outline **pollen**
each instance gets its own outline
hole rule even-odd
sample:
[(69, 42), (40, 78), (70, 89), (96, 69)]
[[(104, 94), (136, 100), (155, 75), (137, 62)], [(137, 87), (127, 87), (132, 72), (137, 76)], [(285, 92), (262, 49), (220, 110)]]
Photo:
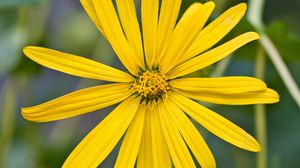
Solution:
[(165, 76), (166, 75), (164, 75), (157, 71), (145, 71), (136, 79), (132, 86), (133, 89), (136, 90), (137, 93), (145, 98), (150, 99), (158, 98), (160, 97), (167, 92), (170, 88)]

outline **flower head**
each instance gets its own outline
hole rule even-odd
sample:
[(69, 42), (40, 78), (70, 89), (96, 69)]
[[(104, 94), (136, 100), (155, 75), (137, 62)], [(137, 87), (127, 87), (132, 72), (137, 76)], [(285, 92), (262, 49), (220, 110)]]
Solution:
[(38, 122), (47, 122), (76, 116), (104, 108), (114, 104), (120, 103), (106, 118), (89, 133), (73, 151), (64, 163), (63, 167), (97, 167), (109, 154), (124, 134), (124, 136), (115, 167), (145, 167), (172, 167), (172, 163), (177, 167), (195, 167), (192, 154), (202, 167), (216, 167), (214, 158), (206, 143), (189, 118), (192, 118), (215, 135), (240, 148), (255, 152), (260, 151), (261, 147), (253, 137), (231, 122), (200, 104), (194, 100), (219, 104), (243, 105), (248, 104), (274, 103), (279, 101), (279, 97), (276, 92), (268, 88), (263, 81), (249, 77), (192, 78), (184, 77), (186, 75), (206, 67), (220, 60), (247, 43), (260, 38), (255, 32), (247, 32), (217, 47), (210, 49), (226, 35), (239, 21), (243, 16), (246, 10), (246, 4), (242, 3), (227, 10), (219, 17), (204, 27), (215, 6), (213, 2), (202, 3), (195, 3), (189, 7), (182, 17), (177, 21), (181, 0), (163, 0), (159, 6), (159, 0), (141, 0), (141, 29), (137, 18), (134, 0), (116, 0), (117, 13), (111, 0), (81, 0), (83, 6), (99, 30), (112, 46), (117, 55), (128, 72), (124, 72), (97, 62), (81, 57), (49, 49), (38, 47), (25, 47), (24, 52), (30, 59), (49, 68), (80, 77), (99, 80), (109, 81), (114, 83), (89, 88), (77, 91), (37, 106), (22, 108), (22, 115), (28, 120)]

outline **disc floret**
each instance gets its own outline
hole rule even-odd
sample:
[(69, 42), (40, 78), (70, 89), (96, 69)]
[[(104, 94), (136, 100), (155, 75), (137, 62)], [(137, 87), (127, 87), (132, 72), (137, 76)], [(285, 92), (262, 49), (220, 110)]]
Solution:
[(159, 98), (169, 90), (170, 90), (169, 84), (166, 79), (165, 75), (157, 71), (145, 71), (138, 77), (137, 77), (132, 86), (133, 89), (141, 96), (149, 100)]

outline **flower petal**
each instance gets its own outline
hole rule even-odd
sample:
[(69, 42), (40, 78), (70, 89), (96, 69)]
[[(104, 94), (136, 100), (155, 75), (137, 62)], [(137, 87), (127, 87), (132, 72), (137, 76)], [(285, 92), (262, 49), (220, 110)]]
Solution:
[(186, 143), (198, 161), (202, 168), (215, 168), (216, 166), (215, 160), (209, 148), (197, 129), (186, 115), (172, 100), (168, 99), (168, 106), (165, 107), (171, 120), (173, 120), (177, 128), (180, 132)]
[(249, 77), (220, 77), (218, 78), (183, 78), (172, 80), (170, 83), (170, 85), (178, 89), (194, 92), (209, 93), (234, 94), (243, 93), (247, 92), (256, 91), (263, 91), (267, 88), (266, 84), (262, 81), (258, 79)]
[(158, 106), (158, 112), (160, 121), (164, 136), (166, 140), (169, 151), (175, 167), (182, 167), (191, 168), (195, 167), (195, 165), (190, 153), (179, 131), (176, 127), (175, 124), (170, 118), (167, 111), (166, 106), (168, 106), (168, 104), (163, 104), (166, 102), (161, 102)]
[(46, 67), (63, 72), (68, 74), (86, 78), (101, 80), (116, 82), (130, 82), (134, 79), (128, 74), (119, 70), (97, 62), (81, 57), (70, 54), (65, 53), (50, 49), (40, 47), (29, 46), (22, 49), (25, 55), (34, 61)]
[(151, 129), (151, 115), (152, 113), (149, 108), (147, 108), (145, 114), (145, 118), (142, 137), (139, 151), (138, 155), (137, 164), (137, 168), (153, 168), (153, 161), (152, 148)]
[(124, 32), (130, 45), (135, 51), (137, 57), (136, 58), (137, 62), (140, 67), (144, 68), (144, 62), (143, 47), (140, 29), (139, 23), (137, 18), (135, 5), (133, 0), (116, 0), (117, 7), (118, 9), (119, 15), (122, 25)]
[(171, 43), (171, 38), (178, 16), (179, 13), (182, 0), (163, 0), (161, 6), (159, 19), (158, 28), (158, 32), (157, 36), (158, 44), (156, 52), (157, 59), (156, 57), (155, 61), (155, 65), (156, 67), (159, 63), (160, 58), (163, 56), (163, 51), (165, 51)]
[(158, 19), (159, 4), (159, 0), (142, 0), (141, 3), (141, 10), (142, 28), (143, 32), (144, 48), (146, 60), (148, 64), (149, 67), (151, 68), (154, 63), (156, 55), (157, 39)]
[(124, 34), (117, 15), (115, 9), (111, 0), (93, 0), (94, 7), (98, 17), (101, 22), (101, 23), (105, 36), (109, 42), (116, 53), (120, 60), (130, 73), (136, 76), (137, 75), (138, 67), (139, 64), (137, 63), (138, 57), (133, 49), (129, 44)]
[(279, 96), (277, 92), (271, 89), (267, 89), (263, 91), (248, 92), (236, 94), (231, 94), (213, 93), (197, 92), (193, 91), (177, 90), (175, 91), (190, 98), (202, 101), (216, 104), (233, 105), (241, 105), (262, 104), (270, 104), (279, 102)]
[(67, 159), (62, 167), (64, 168), (71, 167), (97, 167), (109, 154), (113, 149), (120, 139), (128, 127), (135, 115), (139, 106), (140, 100), (141, 99), (132, 97), (123, 102), (114, 110), (99, 124), (86, 136), (72, 152)]
[(109, 84), (107, 85), (91, 87), (86, 89), (83, 89), (55, 99), (45, 103), (35, 106), (26, 108), (22, 108), (22, 114), (24, 118), (31, 121), (40, 122), (45, 122), (57, 120), (76, 116), (104, 108), (112, 105), (122, 101), (131, 95), (133, 91), (129, 89), (129, 84)]
[(240, 128), (228, 120), (214, 112), (195, 102), (179, 94), (173, 93), (169, 96), (180, 108), (204, 127), (217, 136), (230, 143), (240, 148), (251, 151), (256, 152), (260, 151), (261, 148), (257, 141), (250, 135)]
[(173, 69), (167, 74), (169, 79), (171, 79), (185, 75), (196, 71), (206, 67), (222, 59), (237, 49), (246, 44), (250, 42), (259, 38), (258, 34), (254, 32), (249, 32), (241, 35), (217, 47), (192, 59), (178, 66)]
[(196, 39), (185, 54), (182, 57), (179, 63), (182, 63), (206, 50), (214, 45), (218, 42), (231, 30), (232, 30), (245, 14), (247, 6), (246, 3), (241, 3), (231, 8), (226, 11), (211, 23), (202, 30), (198, 35)]
[(189, 7), (180, 20), (175, 29), (172, 36), (171, 40), (172, 42), (169, 47), (164, 54), (162, 58), (160, 68), (161, 72), (165, 74), (166, 73), (176, 65), (176, 62), (184, 52), (186, 52), (197, 36), (198, 34), (204, 26), (206, 22), (214, 8), (215, 4), (212, 2), (208, 2), (204, 4), (199, 3), (195, 3)]
[(172, 164), (169, 152), (167, 146), (166, 141), (163, 134), (159, 119), (159, 115), (157, 109), (156, 102), (154, 103), (152, 103), (151, 118), (151, 131), (152, 147), (153, 167), (156, 168), (161, 168), (159, 167), (167, 168), (171, 168), (172, 166)]
[(92, 0), (80, 0), (81, 3), (85, 10), (89, 16), (100, 32), (101, 32), (103, 36), (105, 36), (101, 23), (97, 16)]
[(142, 135), (143, 134), (143, 130), (145, 114), (145, 106), (141, 106), (138, 110), (136, 115), (135, 117), (132, 121), (127, 131), (124, 139), (121, 146), (116, 162), (114, 167), (117, 168), (125, 168), (125, 167), (129, 168), (133, 168), (135, 164), (139, 149)]

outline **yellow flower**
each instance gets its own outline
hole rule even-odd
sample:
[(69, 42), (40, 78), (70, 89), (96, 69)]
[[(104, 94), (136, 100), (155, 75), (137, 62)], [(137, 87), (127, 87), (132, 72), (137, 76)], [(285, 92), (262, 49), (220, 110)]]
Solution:
[(191, 78), (183, 77), (186, 75), (206, 67), (220, 60), (248, 42), (258, 39), (259, 35), (254, 32), (247, 32), (217, 47), (210, 49), (226, 35), (239, 21), (246, 12), (246, 4), (242, 3), (229, 9), (211, 23), (204, 27), (215, 5), (212, 1), (204, 4), (198, 3), (191, 5), (177, 23), (177, 19), (182, 0), (163, 0), (159, 8), (159, 0), (141, 0), (141, 29), (137, 18), (134, 0), (116, 0), (117, 13), (111, 0), (81, 0), (83, 6), (99, 30), (110, 43), (119, 58), (128, 71), (127, 73), (85, 58), (49, 49), (38, 47), (24, 47), (24, 52), (30, 59), (49, 68), (73, 75), (85, 78), (108, 81), (116, 83), (83, 89), (39, 105), (22, 109), (23, 116), (28, 120), (38, 122), (47, 122), (76, 116), (104, 108), (114, 104), (120, 103), (104, 120), (89, 133), (73, 151), (64, 163), (62, 167), (97, 167), (109, 154), (124, 134), (124, 138), (116, 161), (115, 167), (146, 167), (156, 167), (163, 168), (172, 167), (172, 163), (177, 167), (191, 168), (196, 166), (191, 155), (194, 155), (201, 167), (217, 167), (214, 158), (206, 143), (189, 118), (190, 117), (217, 136), (238, 147), (249, 151), (258, 152), (261, 148), (257, 141), (250, 135), (236, 125), (214, 112), (201, 105), (194, 100), (219, 104), (241, 105), (252, 104), (274, 103), (279, 101), (279, 95), (274, 91), (268, 88), (264, 82), (250, 77)]

